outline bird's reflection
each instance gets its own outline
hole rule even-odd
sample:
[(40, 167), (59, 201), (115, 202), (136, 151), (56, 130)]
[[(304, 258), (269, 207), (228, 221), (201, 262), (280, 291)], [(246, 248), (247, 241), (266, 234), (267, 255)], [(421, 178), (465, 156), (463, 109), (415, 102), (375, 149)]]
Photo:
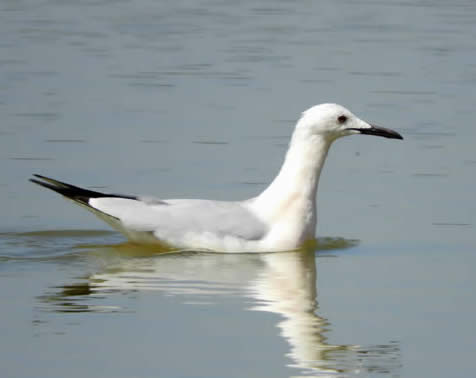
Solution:
[[(397, 375), (400, 364), (400, 352), (398, 343), (390, 342), (381, 345), (366, 347), (351, 345), (333, 345), (328, 342), (326, 335), (332, 327), (328, 320), (318, 315), (316, 256), (315, 248), (283, 253), (255, 254), (219, 254), (190, 252), (157, 254), (156, 250), (126, 244), (107, 247), (87, 247), (90, 253), (105, 267), (80, 283), (61, 286), (59, 291), (41, 298), (50, 310), (61, 312), (104, 312), (121, 311), (120, 307), (96, 305), (104, 296), (112, 293), (154, 290), (164, 291), (168, 294), (192, 296), (196, 302), (213, 300), (215, 295), (229, 295), (237, 293), (249, 297), (253, 300), (250, 310), (273, 312), (284, 317), (277, 326), (289, 345), (288, 357), (292, 360), (291, 366), (307, 370), (303, 376), (342, 376), (366, 374), (371, 372)], [(321, 239), (317, 249), (326, 250), (352, 246), (354, 242), (341, 239)]]

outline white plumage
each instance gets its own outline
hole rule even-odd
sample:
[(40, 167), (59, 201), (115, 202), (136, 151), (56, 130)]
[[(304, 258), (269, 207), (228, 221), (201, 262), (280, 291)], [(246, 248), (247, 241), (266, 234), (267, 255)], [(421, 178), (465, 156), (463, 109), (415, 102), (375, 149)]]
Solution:
[(402, 140), (401, 135), (391, 130), (371, 125), (359, 119), (348, 110), (338, 104), (322, 104), (313, 107), (303, 113), (295, 128), (282, 168), (271, 184), (259, 196), (243, 201), (220, 201), (189, 199), (157, 199), (153, 197), (139, 197), (100, 193), (84, 189), (39, 175), (31, 181), (58, 192), (93, 212), (133, 241), (147, 243), (159, 243), (171, 248), (203, 249), (226, 252), (256, 252), (289, 250), (298, 248), (307, 242), (314, 240), (317, 220), (316, 193), (320, 174), (329, 148), (333, 141), (340, 137), (355, 134), (367, 134)]

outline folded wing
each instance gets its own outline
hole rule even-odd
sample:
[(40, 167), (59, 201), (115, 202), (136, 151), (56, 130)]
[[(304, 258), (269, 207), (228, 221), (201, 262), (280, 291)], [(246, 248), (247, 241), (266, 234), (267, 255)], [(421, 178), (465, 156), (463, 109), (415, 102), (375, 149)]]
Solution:
[(152, 197), (144, 197), (103, 193), (85, 189), (50, 178), (43, 176), (35, 175), (36, 179), (31, 179), (32, 182), (57, 192), (65, 197), (86, 208), (115, 228), (130, 237), (142, 233), (152, 234), (156, 239), (169, 243), (178, 242), (186, 235), (203, 236), (210, 236), (220, 238), (234, 238), (252, 241), (261, 239), (267, 234), (267, 226), (254, 215), (247, 207), (245, 202), (234, 202), (188, 199), (181, 199), (163, 200)]

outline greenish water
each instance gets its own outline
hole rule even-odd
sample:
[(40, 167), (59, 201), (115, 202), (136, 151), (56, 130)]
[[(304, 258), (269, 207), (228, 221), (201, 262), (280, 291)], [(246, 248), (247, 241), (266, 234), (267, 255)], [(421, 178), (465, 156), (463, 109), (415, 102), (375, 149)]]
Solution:
[[(474, 188), (476, 173), (474, 106), (476, 71), (476, 5), (468, 1), (375, 2), (351, 1), (296, 2), (154, 1), (4, 1), (0, 1), (0, 114), (0, 157), (3, 175), (0, 184), (0, 320), (0, 362), (3, 377), (447, 377), (474, 376), (476, 281), (473, 272), (476, 261)], [(295, 121), (301, 111), (314, 104), (333, 101), (344, 104), (362, 118), (403, 133), (403, 143), (364, 136), (349, 137), (333, 145), (319, 187), (319, 247), (291, 253), (226, 255), (197, 253), (167, 254), (130, 244), (84, 210), (26, 182), (32, 173), (44, 174), (96, 190), (173, 197), (232, 199), (250, 198), (265, 187), (279, 168)]]

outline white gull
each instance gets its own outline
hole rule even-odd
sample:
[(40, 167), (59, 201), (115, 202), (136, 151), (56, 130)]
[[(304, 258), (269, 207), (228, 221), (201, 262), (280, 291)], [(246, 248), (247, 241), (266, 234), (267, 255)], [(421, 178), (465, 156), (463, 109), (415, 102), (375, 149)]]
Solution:
[(397, 132), (370, 124), (360, 119), (345, 108), (336, 104), (321, 104), (306, 110), (297, 123), (283, 164), (277, 176), (263, 192), (254, 198), (242, 201), (219, 201), (195, 199), (160, 199), (153, 197), (129, 196), (102, 193), (84, 189), (40, 175), (33, 175), (38, 179), (30, 179), (35, 183), (55, 191), (89, 210), (136, 243), (157, 243), (171, 249), (203, 249), (224, 252), (259, 252), (292, 250), (314, 241), (317, 221), (316, 194), (319, 179), (330, 145), (340, 137), (356, 134), (366, 134), (395, 139), (404, 139)]

